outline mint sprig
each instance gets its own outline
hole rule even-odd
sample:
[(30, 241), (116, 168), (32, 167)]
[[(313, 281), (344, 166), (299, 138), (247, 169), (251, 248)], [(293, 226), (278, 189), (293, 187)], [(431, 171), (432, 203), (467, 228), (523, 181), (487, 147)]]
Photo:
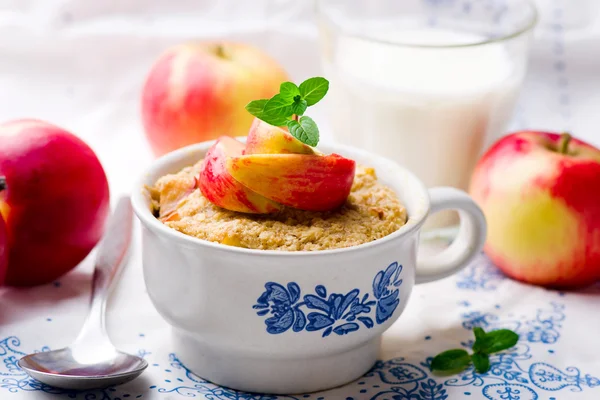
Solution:
[(291, 135), (306, 144), (313, 147), (317, 145), (319, 141), (319, 131), (315, 122), (309, 117), (304, 115), (308, 107), (316, 104), (325, 96), (329, 88), (329, 81), (321, 77), (314, 77), (306, 80), (298, 86), (292, 82), (283, 82), (280, 86), (280, 92), (269, 99), (262, 99), (252, 101), (245, 106), (246, 110), (254, 116), (274, 126), (286, 126)]
[(503, 329), (491, 331), (486, 333), (482, 328), (477, 327), (473, 329), (475, 337), (475, 341), (472, 347), (473, 354), (469, 355), (467, 351), (463, 349), (454, 349), (445, 351), (435, 356), (431, 363), (430, 368), (432, 372), (444, 374), (456, 374), (461, 372), (468, 367), (472, 363), (477, 373), (486, 373), (490, 368), (490, 355), (513, 347), (518, 341), (519, 335), (511, 330)]

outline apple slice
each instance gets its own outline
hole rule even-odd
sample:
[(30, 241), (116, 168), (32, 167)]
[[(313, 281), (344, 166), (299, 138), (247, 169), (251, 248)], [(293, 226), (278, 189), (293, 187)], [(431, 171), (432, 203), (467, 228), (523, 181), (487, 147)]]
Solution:
[(355, 168), (355, 162), (336, 154), (324, 156), (293, 154), (255, 154), (228, 158), (226, 164), (227, 170), (235, 180), (255, 192), (284, 205), (304, 210), (315, 211), (326, 211), (336, 209), (344, 203), (350, 192), (354, 178)]
[(255, 154), (311, 154), (316, 154), (315, 150), (294, 137), (289, 133), (283, 129), (269, 124), (257, 118), (256, 117), (249, 131), (246, 142), (246, 147), (244, 153), (248, 155)]
[(234, 211), (249, 213), (260, 213), (262, 214), (276, 212), (281, 208), (280, 205), (250, 190), (235, 180), (234, 180), (225, 167), (226, 158), (232, 157), (241, 156), (244, 149), (244, 144), (228, 136), (222, 136), (216, 142), (208, 151), (201, 166), (198, 182), (198, 186), (203, 195), (212, 203), (223, 208)]

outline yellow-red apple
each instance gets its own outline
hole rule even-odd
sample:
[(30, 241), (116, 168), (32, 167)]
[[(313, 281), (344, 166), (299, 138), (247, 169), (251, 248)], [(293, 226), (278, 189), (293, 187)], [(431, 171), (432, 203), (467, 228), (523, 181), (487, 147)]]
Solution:
[(600, 150), (580, 140), (555, 133), (531, 131), (515, 132), (499, 140), (483, 155), (476, 167), (470, 183), (470, 194), (480, 206), (485, 214), (488, 225), (488, 234), (485, 251), (494, 263), (510, 277), (533, 284), (556, 287), (570, 287), (591, 284), (600, 278)]
[(56, 126), (37, 120), (17, 120), (0, 125), (0, 175), (2, 183), (0, 190), (0, 212), (5, 220), (8, 239), (8, 269), (6, 277), (6, 285), (27, 286), (50, 282), (78, 265), (94, 247), (101, 237), (109, 210), (109, 189), (105, 173), (98, 159), (90, 147), (74, 135)]
[(313, 148), (301, 142), (284, 129), (271, 125), (257, 118), (256, 118), (251, 127), (246, 140), (246, 147), (243, 154), (284, 154), (288, 153), (295, 154), (315, 154)]
[(208, 151), (202, 163), (198, 181), (198, 186), (203, 195), (212, 203), (223, 208), (234, 211), (249, 213), (259, 213), (263, 214), (277, 211), (281, 208), (277, 203), (262, 196), (252, 191), (235, 180), (225, 168), (225, 164), (228, 157), (234, 157), (241, 156), (244, 150), (244, 144), (228, 136), (224, 136), (219, 138), (213, 146)]
[(142, 117), (146, 135), (155, 154), (160, 155), (181, 147), (198, 142), (214, 139), (222, 135), (237, 136), (246, 136), (254, 117), (244, 109), (245, 105), (253, 100), (269, 98), (278, 93), (281, 82), (289, 80), (287, 73), (279, 63), (259, 48), (243, 43), (208, 41), (199, 41), (182, 44), (167, 50), (154, 64), (144, 84), (142, 98)]
[(236, 157), (228, 157), (226, 164), (227, 170), (234, 179), (251, 190), (265, 197), (284, 205), (304, 210), (315, 211), (326, 211), (334, 209), (342, 205), (350, 193), (355, 173), (355, 161), (333, 154), (324, 156), (316, 155), (290, 154), (255, 154)]
[[(7, 239), (6, 228), (4, 220), (0, 212), (0, 286), (3, 285), (6, 275), (8, 263), (8, 244)], [(0, 188), (4, 186), (5, 181), (0, 181)]]

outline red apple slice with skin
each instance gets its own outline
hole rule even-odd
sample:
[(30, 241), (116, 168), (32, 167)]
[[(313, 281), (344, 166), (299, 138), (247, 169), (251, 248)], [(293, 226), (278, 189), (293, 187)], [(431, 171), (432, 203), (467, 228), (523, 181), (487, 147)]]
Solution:
[(244, 149), (244, 144), (228, 136), (222, 136), (217, 141), (208, 151), (202, 164), (198, 182), (198, 186), (203, 195), (212, 203), (223, 208), (233, 211), (248, 213), (260, 213), (262, 214), (276, 212), (280, 209), (280, 205), (275, 202), (252, 191), (237, 181), (230, 175), (225, 166), (227, 158), (241, 156)]
[(244, 154), (248, 155), (255, 154), (307, 154), (312, 155), (317, 153), (313, 148), (303, 143), (288, 132), (281, 128), (269, 124), (257, 118), (256, 117), (249, 131), (246, 141), (246, 146)]
[(355, 162), (336, 154), (326, 156), (293, 154), (254, 154), (228, 158), (226, 164), (227, 170), (234, 179), (254, 192), (285, 205), (299, 209), (313, 211), (326, 211), (338, 208), (346, 201), (352, 186), (355, 170)]

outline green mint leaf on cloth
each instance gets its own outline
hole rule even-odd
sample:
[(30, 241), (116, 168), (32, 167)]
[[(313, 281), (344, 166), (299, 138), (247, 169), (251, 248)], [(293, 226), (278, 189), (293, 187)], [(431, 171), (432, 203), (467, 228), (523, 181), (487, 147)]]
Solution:
[(468, 352), (462, 349), (451, 349), (443, 352), (434, 357), (431, 363), (430, 369), (435, 372), (447, 374), (459, 373), (468, 367), (471, 362), (471, 357)]
[(475, 341), (472, 347), (473, 352), (478, 352), (483, 351), (482, 347), (484, 344), (484, 339), (486, 336), (486, 332), (480, 327), (476, 327), (472, 329), (475, 336)]
[(306, 110), (308, 106), (306, 100), (302, 99), (298, 96), (298, 100), (294, 100), (294, 103), (291, 105), (293, 114), (300, 116), (303, 115)]
[(478, 353), (474, 353), (471, 357), (473, 363), (476, 371), (479, 373), (486, 373), (490, 368), (490, 363), (489, 356), (486, 354)]
[(306, 116), (302, 116), (299, 121), (292, 120), (288, 121), (287, 126), (290, 134), (299, 140), (308, 145), (313, 147), (317, 145), (319, 140), (319, 133), (318, 128), (314, 121), (310, 117)]
[(283, 97), (279, 94), (277, 94), (270, 99), (265, 105), (263, 111), (268, 117), (282, 117), (286, 118), (292, 116), (293, 112), (291, 106), (294, 102), (293, 98), (287, 99)]
[(474, 327), (473, 330), (475, 337), (476, 341), (478, 340), (482, 340), (485, 336), (486, 334), (484, 330), (480, 327)]
[(295, 97), (300, 95), (299, 89), (297, 85), (291, 82), (283, 82), (280, 86), (280, 91), (279, 96), (287, 100), (294, 100)]
[(488, 332), (481, 338), (477, 338), (473, 346), (473, 351), (485, 354), (490, 354), (505, 350), (515, 346), (519, 339), (519, 335), (512, 331), (507, 329), (501, 329)]
[(486, 373), (490, 368), (490, 364), (489, 355), (515, 346), (519, 338), (518, 334), (508, 329), (502, 329), (486, 332), (481, 327), (474, 327), (473, 332), (475, 337), (475, 341), (472, 347), (473, 354), (469, 355), (465, 350), (459, 349), (448, 350), (437, 355), (432, 362), (430, 368), (433, 371), (452, 374), (461, 372), (472, 362), (477, 373)]
[(312, 106), (322, 99), (326, 94), (329, 88), (329, 82), (327, 79), (320, 77), (314, 77), (306, 80), (300, 84), (299, 89), (300, 94), (304, 100), (306, 100), (308, 106)]
[(262, 99), (249, 102), (245, 107), (248, 112), (254, 116), (270, 124), (276, 126), (283, 126), (287, 124), (288, 119), (284, 117), (271, 116), (264, 111), (265, 106), (269, 100), (267, 99)]

